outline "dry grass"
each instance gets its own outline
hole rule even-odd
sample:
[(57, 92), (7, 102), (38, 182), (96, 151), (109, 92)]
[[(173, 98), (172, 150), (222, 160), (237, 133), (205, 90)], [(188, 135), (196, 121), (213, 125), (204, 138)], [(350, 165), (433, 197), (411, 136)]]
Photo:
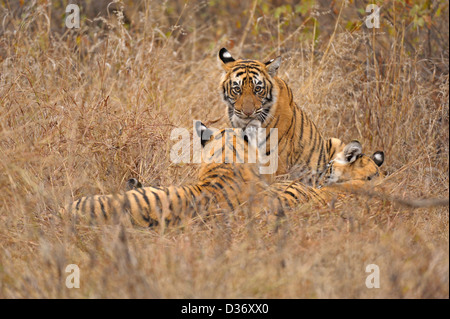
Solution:
[[(113, 20), (111, 30), (94, 24), (63, 34), (52, 32), (51, 6), (37, 5), (24, 9), (21, 18), (6, 16), (0, 42), (0, 298), (403, 298), (449, 298), (449, 206), (412, 209), (379, 197), (353, 196), (333, 207), (304, 206), (290, 213), (278, 227), (264, 217), (256, 217), (247, 212), (232, 214), (223, 220), (213, 220), (172, 227), (161, 233), (156, 229), (140, 229), (121, 225), (76, 226), (58, 215), (59, 207), (83, 195), (123, 191), (127, 178), (137, 177), (147, 185), (176, 185), (195, 180), (197, 166), (172, 164), (169, 160), (170, 132), (173, 127), (192, 127), (192, 120), (199, 119), (206, 123), (222, 117), (224, 110), (218, 91), (221, 72), (216, 59), (218, 49), (230, 42), (226, 35), (205, 25), (194, 25), (183, 38), (162, 35), (169, 22), (160, 18), (157, 4), (150, 10), (146, 7), (129, 30)], [(385, 169), (391, 174), (382, 189), (387, 195), (403, 198), (449, 198), (449, 101), (448, 52), (437, 63), (446, 72), (437, 72), (431, 64), (403, 51), (401, 30), (376, 64), (369, 52), (378, 43), (362, 31), (349, 33), (338, 28), (334, 36), (315, 46), (316, 55), (311, 55), (311, 42), (298, 42), (294, 36), (281, 45), (268, 43), (260, 44), (249, 34), (242, 51), (249, 57), (263, 58), (270, 52), (282, 49), (284, 62), (279, 74), (292, 86), (296, 102), (309, 113), (326, 136), (337, 136), (344, 140), (359, 139), (367, 151), (384, 150), (386, 155)], [(81, 270), (81, 288), (66, 289), (64, 268), (69, 264), (77, 264)], [(367, 289), (365, 268), (369, 263), (380, 266), (381, 284), (380, 289)], [(184, 9), (185, 25), (196, 21), (196, 5)], [(225, 126), (222, 119), (213, 126)]]

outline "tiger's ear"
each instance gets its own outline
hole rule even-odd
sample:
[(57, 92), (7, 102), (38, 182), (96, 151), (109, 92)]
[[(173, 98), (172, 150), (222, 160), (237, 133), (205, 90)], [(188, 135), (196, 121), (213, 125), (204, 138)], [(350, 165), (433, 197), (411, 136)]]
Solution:
[(278, 56), (277, 58), (269, 60), (270, 61), (265, 62), (268, 72), (272, 77), (276, 75), (279, 68), (281, 64), (281, 56)]
[(352, 141), (346, 145), (343, 151), (344, 159), (349, 163), (353, 163), (360, 154), (362, 154), (362, 146), (359, 141), (355, 140)]
[(126, 185), (126, 189), (129, 190), (133, 190), (138, 188), (142, 188), (143, 186), (141, 182), (137, 179), (135, 178), (131, 178), (127, 181)]
[(376, 151), (372, 156), (372, 160), (376, 163), (375, 164), (380, 167), (384, 162), (384, 152), (380, 151)]
[(231, 55), (231, 54), (227, 49), (223, 48), (219, 50), (219, 59), (222, 61), (223, 65), (222, 65), (225, 70), (229, 70), (229, 66), (227, 66), (228, 63), (236, 61), (235, 60)]
[(208, 128), (200, 121), (196, 121), (195, 126), (195, 130), (197, 134), (200, 138), (202, 147), (206, 146), (205, 145), (210, 139), (213, 133), (213, 131)]

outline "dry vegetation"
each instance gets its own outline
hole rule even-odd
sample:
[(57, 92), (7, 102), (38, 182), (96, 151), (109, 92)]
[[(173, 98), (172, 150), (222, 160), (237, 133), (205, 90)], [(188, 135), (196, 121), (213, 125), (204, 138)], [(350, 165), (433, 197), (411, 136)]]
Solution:
[[(236, 56), (263, 59), (282, 54), (284, 61), (279, 73), (292, 87), (297, 104), (308, 112), (326, 136), (360, 140), (367, 151), (384, 150), (386, 155), (385, 169), (390, 175), (380, 191), (390, 196), (409, 199), (449, 198), (449, 125), (448, 4), (429, 30), (416, 28), (392, 11), (381, 18), (395, 21), (391, 29), (370, 30), (364, 27), (348, 29), (348, 20), (354, 7), (365, 8), (363, 2), (354, 1), (339, 14), (341, 1), (317, 5), (305, 12), (277, 12), (281, 1), (257, 2), (189, 2), (123, 1), (127, 20), (95, 16), (89, 1), (83, 2), (81, 30), (64, 29), (63, 16), (66, 1), (0, 1), (0, 66), (0, 298), (408, 298), (449, 298), (449, 206), (412, 208), (381, 197), (353, 196), (333, 207), (300, 206), (277, 226), (244, 210), (222, 220), (198, 221), (164, 230), (140, 229), (125, 225), (75, 225), (57, 212), (61, 206), (83, 195), (124, 191), (126, 179), (136, 176), (147, 185), (171, 185), (195, 181), (196, 165), (177, 165), (169, 162), (170, 132), (173, 127), (191, 127), (195, 118), (218, 127), (226, 125), (218, 88), (221, 71), (215, 54), (224, 45)], [(73, 263), (81, 268), (81, 288), (66, 289), (64, 268)], [(365, 266), (374, 263), (380, 267), (381, 289), (366, 289)], [(302, 25), (310, 13), (318, 18)], [(387, 9), (393, 2), (385, 1)]]

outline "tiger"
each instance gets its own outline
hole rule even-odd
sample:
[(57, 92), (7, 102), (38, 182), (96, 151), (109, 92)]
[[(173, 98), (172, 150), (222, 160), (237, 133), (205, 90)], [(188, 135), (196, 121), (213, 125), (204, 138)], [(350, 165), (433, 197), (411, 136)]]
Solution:
[[(293, 99), (292, 91), (283, 79), (277, 77), (277, 72), (281, 64), (281, 56), (263, 63), (256, 60), (243, 59), (235, 60), (227, 49), (222, 48), (218, 55), (225, 72), (220, 84), (220, 89), (223, 100), (227, 106), (226, 111), (227, 117), (232, 127), (248, 130), (254, 130), (260, 128), (266, 128), (266, 154), (273, 152), (278, 152), (279, 160), (277, 175), (289, 174), (290, 179), (300, 178), (303, 182), (314, 186), (326, 168), (328, 162), (334, 158), (338, 153), (342, 151), (345, 145), (340, 139), (334, 138), (325, 139), (317, 128), (315, 124), (302, 109), (297, 106)], [(271, 128), (278, 128), (278, 145), (270, 145), (269, 137)]]
[[(311, 200), (326, 203), (334, 193), (338, 192), (340, 188), (332, 188), (333, 185), (347, 185), (359, 187), (371, 180), (384, 177), (379, 168), (384, 160), (384, 153), (379, 151), (370, 156), (362, 154), (362, 145), (355, 140), (350, 143), (328, 164), (321, 188), (313, 188), (300, 182), (277, 182), (270, 184), (270, 178), (260, 173), (259, 163), (250, 163), (248, 155), (253, 146), (249, 143), (242, 130), (224, 129), (214, 133), (199, 121), (194, 128), (201, 140), (201, 144), (205, 152), (196, 183), (188, 185), (161, 187), (144, 187), (134, 178), (128, 183), (131, 190), (121, 194), (87, 196), (81, 198), (68, 205), (64, 211), (77, 216), (82, 216), (94, 220), (100, 218), (107, 219), (127, 213), (134, 225), (145, 227), (164, 225), (197, 215), (210, 209), (223, 212), (231, 212), (248, 203), (252, 197), (265, 209), (279, 213)], [(244, 159), (243, 163), (237, 163), (238, 158)]]

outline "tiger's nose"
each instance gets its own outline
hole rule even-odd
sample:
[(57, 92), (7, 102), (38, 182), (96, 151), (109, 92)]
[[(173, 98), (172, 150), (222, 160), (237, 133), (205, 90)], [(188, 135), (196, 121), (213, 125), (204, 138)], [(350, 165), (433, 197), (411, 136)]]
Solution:
[(244, 114), (249, 117), (254, 113), (253, 109), (245, 109), (244, 107), (243, 112)]

